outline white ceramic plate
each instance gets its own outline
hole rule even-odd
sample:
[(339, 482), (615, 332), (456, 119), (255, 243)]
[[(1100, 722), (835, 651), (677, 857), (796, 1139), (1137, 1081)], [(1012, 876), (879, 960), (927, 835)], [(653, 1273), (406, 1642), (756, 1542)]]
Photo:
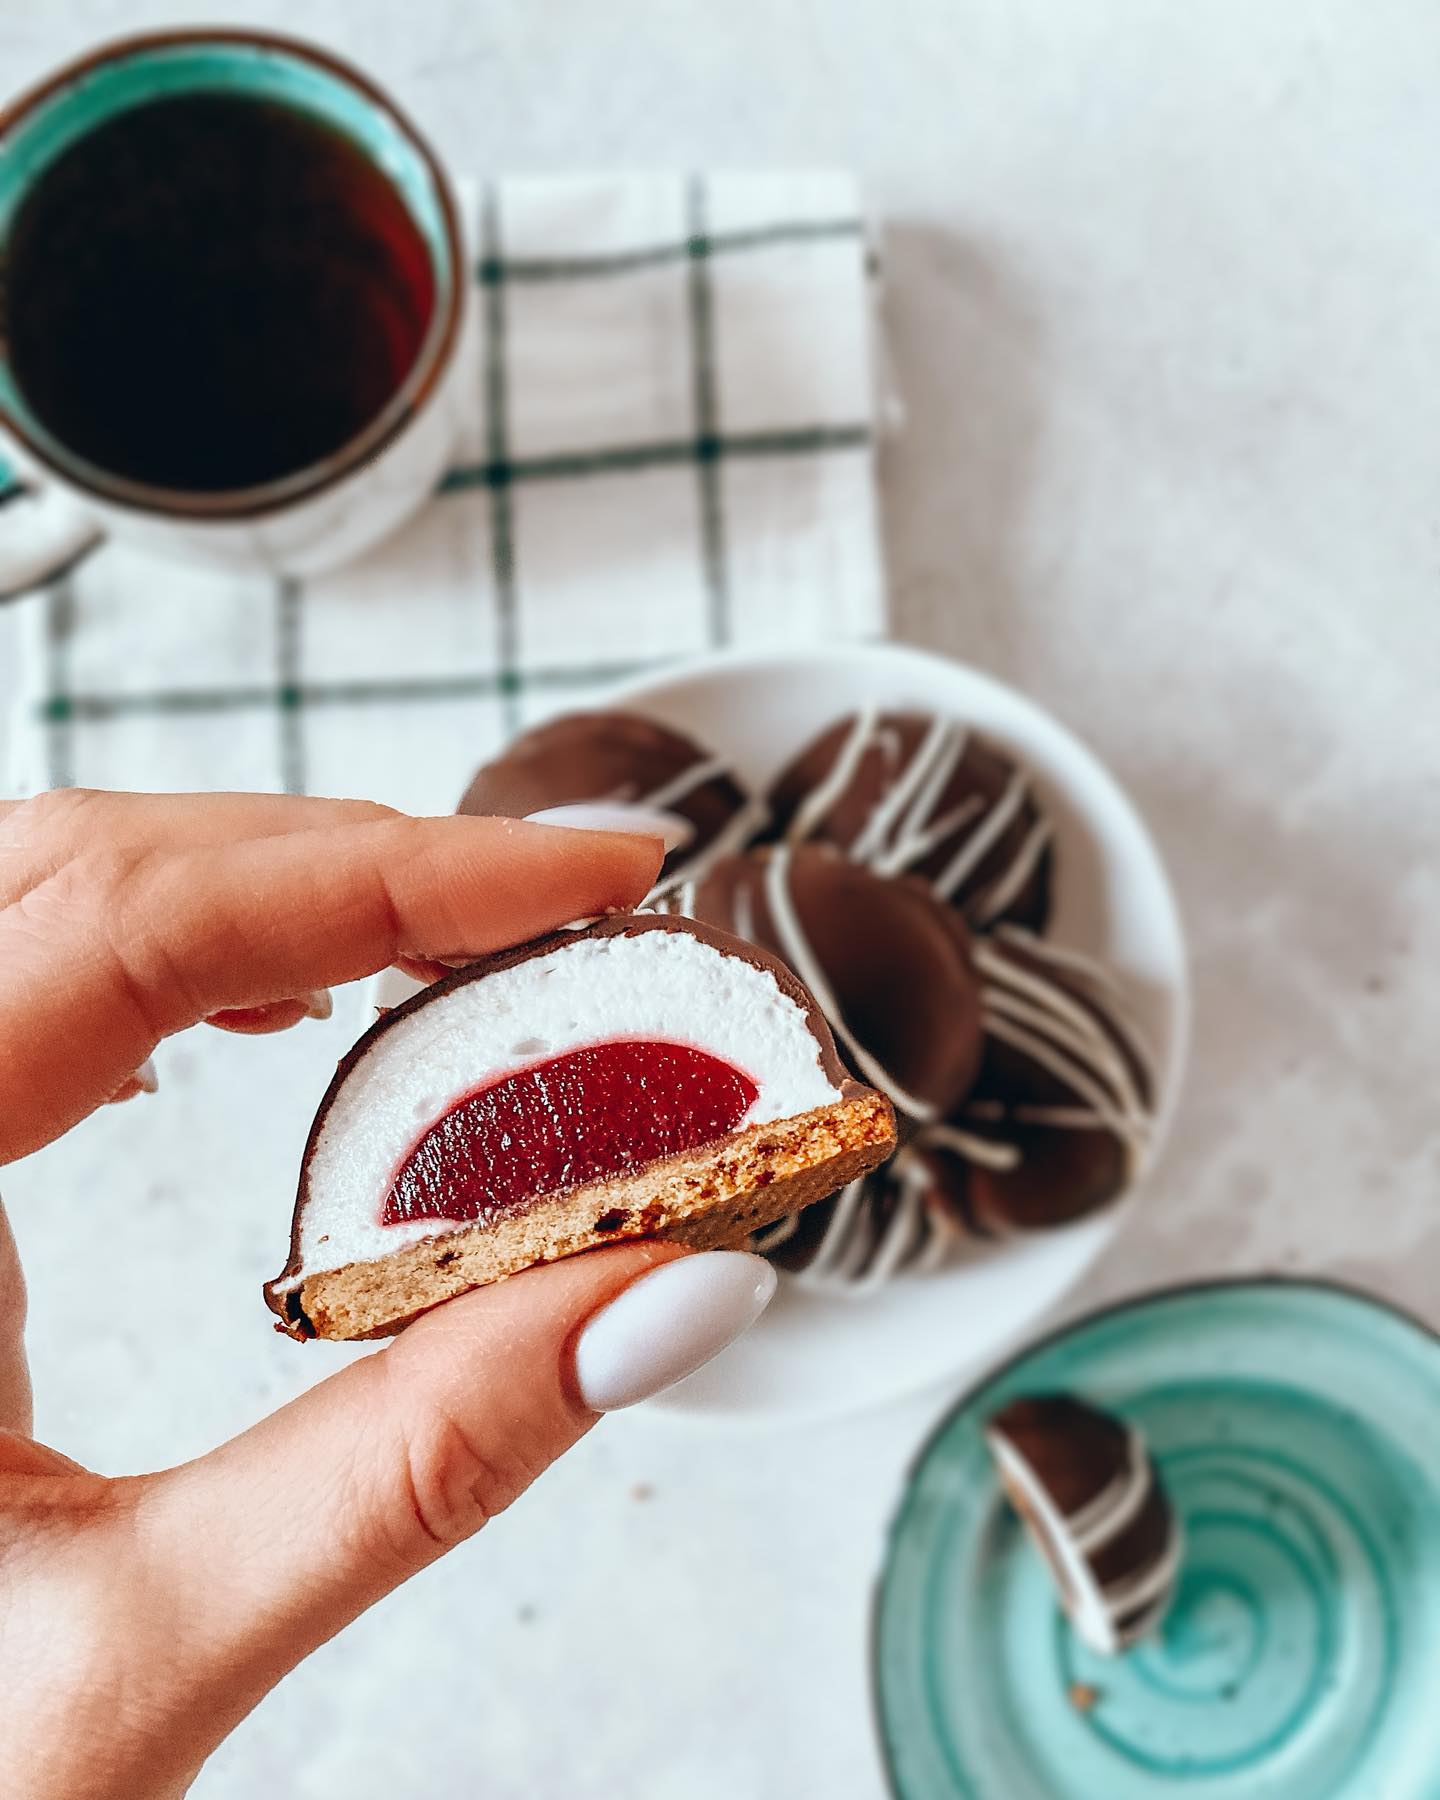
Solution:
[[(1166, 1135), (1180, 1087), (1189, 1015), (1184, 940), (1175, 900), (1155, 846), (1131, 802), (1094, 756), (1055, 720), (1013, 690), (964, 665), (907, 647), (872, 645), (815, 652), (720, 655), (618, 688), (593, 702), (642, 710), (727, 756), (741, 779), (762, 788), (784, 762), (825, 725), (866, 703), (939, 712), (975, 726), (1012, 750), (1032, 774), (1056, 828), (1055, 906), (1049, 935), (1062, 944), (1103, 956), (1123, 975), (1139, 1017), (1151, 1035), (1161, 1073), (1156, 1150)], [(974, 1258), (933, 1274), (900, 1279), (855, 1301), (806, 1294), (787, 1282), (758, 1326), (708, 1367), (653, 1403), (649, 1411), (697, 1420), (767, 1423), (839, 1416), (971, 1373), (1028, 1333), (1091, 1266), (1137, 1199), (1133, 1192), (1124, 1204), (1069, 1228), (975, 1252)], [(384, 1005), (414, 988), (393, 974), (375, 997)]]

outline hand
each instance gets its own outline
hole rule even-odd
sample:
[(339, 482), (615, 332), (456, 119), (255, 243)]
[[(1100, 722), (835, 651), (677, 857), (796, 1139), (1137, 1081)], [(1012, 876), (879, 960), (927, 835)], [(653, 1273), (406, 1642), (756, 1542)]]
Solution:
[[(722, 1253), (684, 1258), (673, 1246), (634, 1244), (578, 1257), (451, 1302), (221, 1449), (162, 1474), (109, 1480), (30, 1440), (30, 1395), (21, 1340), (25, 1292), (4, 1212), (0, 1212), (0, 1789), (16, 1800), (136, 1800), (182, 1793), (206, 1756), (287, 1670), (369, 1605), (508, 1505), (605, 1410), (658, 1390), (705, 1361), (760, 1311), (774, 1282), (759, 1259)], [(392, 962), (478, 954), (641, 898), (657, 874), (662, 848), (654, 839), (468, 818), (411, 819), (365, 803), (256, 796), (146, 796), (63, 793), (0, 807), (0, 1164), (34, 1150), (123, 1092), (160, 1038), (238, 1008), (244, 1022), (289, 1023), (306, 1009), (293, 997), (365, 976)]]

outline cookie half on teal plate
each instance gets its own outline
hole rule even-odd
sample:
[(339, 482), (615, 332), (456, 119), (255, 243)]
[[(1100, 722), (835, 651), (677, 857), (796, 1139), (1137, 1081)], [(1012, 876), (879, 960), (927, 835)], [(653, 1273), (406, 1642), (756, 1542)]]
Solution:
[[(1100, 1313), (1023, 1353), (969, 1394), (941, 1425), (917, 1461), (891, 1531), (874, 1620), (874, 1682), (880, 1729), (892, 1785), (900, 1800), (1174, 1800), (1429, 1800), (1440, 1795), (1440, 1340), (1420, 1324), (1360, 1293), (1312, 1281), (1250, 1280), (1177, 1288)], [(1117, 1413), (1142, 1431), (1182, 1524), (1184, 1555), (1174, 1599), (1158, 1631), (1124, 1656), (1105, 1657), (1084, 1646), (1061, 1613), (1052, 1579), (1001, 1492), (984, 1438), (985, 1419), (1020, 1395), (1068, 1390)]]

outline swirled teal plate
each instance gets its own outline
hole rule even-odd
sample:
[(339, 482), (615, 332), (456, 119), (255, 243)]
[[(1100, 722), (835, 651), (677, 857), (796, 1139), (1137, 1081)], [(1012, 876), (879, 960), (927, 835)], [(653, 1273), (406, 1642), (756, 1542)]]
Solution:
[[(893, 1527), (876, 1608), (874, 1645), (877, 1706), (891, 1780), (902, 1800), (1146, 1800), (1157, 1795), (1198, 1800), (1428, 1800), (1440, 1795), (1440, 1341), (1417, 1323), (1358, 1293), (1312, 1282), (1252, 1281), (1177, 1289), (1099, 1314), (1026, 1352), (962, 1401), (920, 1455)], [(1182, 1580), (1161, 1634), (1123, 1659), (1100, 1658), (1082, 1646), (1059, 1614), (1047, 1574), (999, 1494), (980, 1430), (986, 1415), (1018, 1393), (1060, 1388), (1118, 1409), (1144, 1429), (1186, 1530)]]

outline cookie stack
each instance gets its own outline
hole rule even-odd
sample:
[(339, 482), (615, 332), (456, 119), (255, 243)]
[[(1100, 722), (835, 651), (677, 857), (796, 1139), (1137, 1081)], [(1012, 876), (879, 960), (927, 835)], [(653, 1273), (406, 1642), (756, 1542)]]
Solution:
[(808, 1287), (858, 1295), (902, 1272), (932, 1269), (976, 1241), (1060, 1227), (1114, 1201), (1141, 1172), (1151, 1132), (1155, 1068), (1114, 976), (1101, 965), (1047, 939), (1056, 862), (1052, 824), (1028, 774), (1003, 750), (953, 719), (875, 708), (836, 721), (777, 773), (764, 795), (748, 794), (724, 761), (662, 724), (627, 713), (569, 714), (527, 733), (475, 776), (460, 810), (520, 816), (558, 805), (602, 801), (669, 811), (688, 840), (671, 852), (649, 905), (718, 926), (782, 957), (816, 997), (854, 1074), (890, 1096), (900, 1128), (899, 1148), (886, 1165), (831, 1198), (771, 1225), (754, 1244)]

